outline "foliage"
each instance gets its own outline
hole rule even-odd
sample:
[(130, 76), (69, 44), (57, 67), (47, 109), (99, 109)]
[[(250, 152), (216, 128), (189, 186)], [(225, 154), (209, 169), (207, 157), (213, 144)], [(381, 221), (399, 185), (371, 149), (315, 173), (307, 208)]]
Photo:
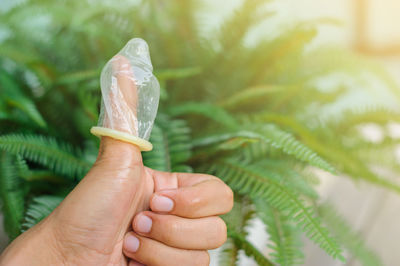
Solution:
[[(243, 1), (242, 5), (215, 28), (205, 29), (198, 17), (203, 5), (200, 0), (140, 1), (120, 1), (117, 6), (108, 1), (56, 0), (27, 1), (8, 2), (0, 11), (0, 193), (6, 230), (12, 239), (47, 216), (87, 172), (97, 155), (98, 140), (89, 133), (89, 128), (97, 123), (100, 97), (98, 76), (104, 63), (132, 37), (143, 37), (149, 44), (155, 71), (162, 87), (159, 113), (151, 137), (155, 149), (142, 155), (147, 166), (164, 171), (202, 171), (219, 176), (235, 191), (236, 204), (233, 211), (224, 217), (229, 229), (229, 239), (221, 254), (221, 265), (236, 265), (241, 251), (261, 265), (297, 265), (304, 261), (301, 245), (302, 232), (334, 258), (344, 259), (344, 250), (365, 265), (379, 261), (337, 213), (327, 215), (334, 207), (321, 207), (310, 177), (317, 168), (399, 192), (400, 188), (372, 167), (375, 159), (385, 153), (384, 167), (394, 171), (398, 169), (393, 156), (394, 147), (398, 140), (391, 138), (385, 129), (389, 122), (399, 122), (399, 113), (396, 109), (385, 108), (357, 98), (357, 108), (344, 99), (361, 88), (363, 93), (375, 97), (365, 72), (383, 84), (380, 90), (392, 93), (391, 101), (398, 102), (400, 98), (395, 83), (378, 67), (363, 58), (332, 48), (310, 48), (309, 44), (318, 33), (318, 22), (302, 22), (285, 29), (280, 29), (276, 37), (260, 36), (260, 40), (249, 43), (248, 38), (260, 22), (268, 22), (273, 13), (268, 10), (268, 0)], [(266, 224), (270, 254), (256, 248), (247, 238), (250, 221), (258, 217)], [(383, 142), (369, 142), (359, 129), (366, 123), (373, 123), (385, 132)], [(328, 88), (322, 81), (331, 84)]]

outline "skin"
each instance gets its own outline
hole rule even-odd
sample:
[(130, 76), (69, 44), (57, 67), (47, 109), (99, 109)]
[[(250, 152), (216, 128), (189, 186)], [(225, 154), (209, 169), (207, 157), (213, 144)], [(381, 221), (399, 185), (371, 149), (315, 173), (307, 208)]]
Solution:
[[(140, 152), (137, 147), (105, 137), (102, 141), (100, 154), (96, 163), (87, 175), (56, 209), (46, 219), (17, 238), (6, 250), (0, 258), (0, 265), (127, 265), (132, 258), (130, 265), (138, 265), (134, 261), (147, 265), (208, 265), (210, 261), (206, 250), (220, 247), (226, 241), (226, 227), (223, 220), (216, 216), (230, 211), (233, 204), (233, 194), (229, 187), (216, 177), (202, 174), (170, 173), (155, 171), (143, 166)], [(174, 203), (172, 211), (167, 212), (158, 211), (155, 198), (161, 195), (170, 198)], [(136, 222), (142, 214), (153, 220), (150, 232), (141, 233), (136, 230)], [(139, 249), (133, 253), (124, 247), (124, 237), (134, 234), (139, 240)]]
[[(139, 148), (134, 145), (108, 138), (102, 137), (99, 154), (96, 162), (90, 171), (66, 198), (49, 216), (13, 241), (0, 257), (0, 265), (144, 265), (209, 265), (209, 256), (206, 250), (220, 247), (226, 241), (226, 224), (217, 216), (230, 211), (233, 206), (233, 194), (230, 188), (219, 179), (213, 176), (202, 174), (174, 173), (160, 172), (144, 167)], [(129, 95), (123, 91), (132, 89), (132, 82), (126, 82), (118, 76), (123, 95)], [(136, 107), (136, 91), (125, 98), (127, 105)], [(151, 227), (145, 226), (149, 230), (143, 231), (143, 216), (146, 221), (151, 221)], [(172, 201), (172, 205), (161, 201), (164, 196)], [(134, 242), (135, 250), (131, 250)], [(136, 240), (132, 242), (132, 235)], [(172, 208), (167, 210), (166, 206)]]

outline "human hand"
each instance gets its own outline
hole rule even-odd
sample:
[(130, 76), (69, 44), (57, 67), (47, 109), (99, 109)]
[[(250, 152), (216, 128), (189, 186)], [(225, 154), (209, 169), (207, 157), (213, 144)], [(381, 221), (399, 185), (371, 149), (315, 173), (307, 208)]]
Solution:
[[(224, 222), (215, 215), (228, 212), (232, 207), (232, 193), (228, 186), (215, 177), (201, 174), (177, 173), (169, 173), (152, 170), (143, 166), (139, 150), (134, 146), (107, 138), (103, 138), (100, 155), (96, 163), (89, 173), (55, 210), (48, 217), (16, 239), (5, 252), (0, 260), (2, 265), (86, 265), (127, 265), (128, 261), (124, 254), (129, 258), (147, 265), (207, 265), (209, 259), (206, 250), (221, 246), (226, 238), (226, 228)], [(132, 217), (139, 212), (135, 218), (132, 224)], [(135, 232), (131, 231), (131, 222)], [(152, 211), (144, 211), (150, 207)], [(164, 201), (162, 196), (168, 197)], [(130, 265), (135, 265), (133, 260)]]
[[(233, 206), (233, 194), (229, 187), (215, 177), (201, 174), (165, 173), (149, 169), (143, 166), (141, 154), (137, 146), (109, 138), (104, 136), (101, 141), (99, 156), (92, 169), (56, 209), (48, 217), (13, 241), (0, 258), (0, 265), (129, 265), (135, 265), (136, 261), (149, 265), (207, 265), (209, 259), (206, 250), (220, 246), (226, 240), (226, 227), (222, 220), (216, 216), (228, 212)], [(122, 76), (117, 76), (122, 92), (128, 103), (136, 105), (135, 95), (124, 94), (124, 90), (132, 90), (133, 83), (128, 81)], [(146, 215), (152, 222), (151, 229), (147, 233), (139, 229), (149, 228), (149, 220), (142, 222)], [(165, 196), (172, 201), (161, 201), (161, 196)], [(133, 221), (134, 234), (131, 226), (133, 217), (138, 214)], [(165, 207), (173, 207), (169, 211)], [(129, 263), (127, 257), (132, 259)]]
[(220, 247), (226, 240), (226, 226), (223, 220), (217, 216), (230, 211), (233, 205), (233, 193), (223, 182), (214, 176), (198, 174), (160, 172), (148, 169), (154, 178), (155, 192), (152, 196), (150, 202), (151, 211), (144, 211), (136, 215), (132, 223), (133, 232), (127, 233), (124, 243), (124, 252), (127, 257), (132, 259), (130, 266), (136, 265), (140, 262), (147, 265), (209, 265), (209, 257), (206, 250)]

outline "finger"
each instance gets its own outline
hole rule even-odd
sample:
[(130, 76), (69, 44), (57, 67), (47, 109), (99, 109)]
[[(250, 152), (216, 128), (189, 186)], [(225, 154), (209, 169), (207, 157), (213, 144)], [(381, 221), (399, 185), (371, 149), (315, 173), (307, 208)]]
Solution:
[(146, 169), (153, 177), (155, 184), (155, 191), (170, 189), (175, 189), (179, 187), (183, 187), (192, 186), (201, 182), (209, 180), (218, 179), (217, 177), (210, 175), (206, 174), (188, 173), (179, 173), (173, 172), (175, 173), (159, 171), (148, 168)]
[(138, 123), (137, 116), (138, 96), (137, 87), (135, 83), (134, 76), (131, 65), (128, 59), (120, 54), (111, 59), (111, 81), (106, 80), (109, 84), (109, 90), (105, 90), (103, 93), (104, 111), (104, 127), (128, 133), (138, 137)]
[[(81, 233), (78, 241), (82, 241), (82, 245), (91, 247), (106, 252), (111, 252), (110, 248), (118, 241), (124, 237), (126, 230), (131, 224), (131, 218), (135, 213), (144, 209), (147, 204), (147, 194), (145, 198), (141, 193), (145, 191), (144, 186), (152, 186), (143, 179), (144, 170), (140, 151), (137, 146), (107, 137), (102, 137), (98, 159), (90, 171), (66, 198), (56, 210), (54, 216), (57, 222), (70, 226), (62, 226), (62, 234), (66, 242), (74, 242), (76, 239), (67, 239), (75, 237), (77, 230)], [(128, 67), (125, 60), (116, 60), (122, 65), (113, 67), (119, 67), (119, 72), (116, 76), (117, 82), (112, 83), (112, 97), (102, 97), (108, 103), (104, 105), (105, 126), (110, 127), (112, 122), (115, 129), (121, 130), (128, 125), (129, 117), (124, 111), (131, 110), (137, 101), (134, 83), (127, 81), (121, 73)], [(101, 232), (101, 236), (97, 237), (95, 242), (92, 237), (85, 238), (81, 235), (83, 231), (90, 235), (94, 232)], [(105, 226), (108, 230), (102, 230)]]
[(130, 231), (125, 237), (124, 242), (124, 254), (129, 258), (146, 265), (158, 266), (173, 265), (209, 265), (210, 258), (207, 251), (192, 250), (178, 249), (148, 238), (140, 236)]
[(158, 191), (154, 193), (150, 201), (150, 209), (156, 212), (172, 214), (188, 218), (196, 218), (219, 215), (229, 212), (233, 206), (233, 192), (227, 185), (217, 178), (212, 178), (196, 184), (192, 186), (185, 187), (181, 187), (177, 189), (171, 189)]
[(137, 114), (138, 98), (138, 93), (136, 84), (134, 78), (134, 74), (130, 63), (128, 59), (121, 55), (116, 55), (112, 60), (112, 64), (114, 75), (117, 79), (117, 81), (119, 88), (118, 88), (121, 93), (122, 99), (123, 101), (132, 112), (135, 116)]
[[(118, 82), (111, 82), (108, 97), (103, 97), (104, 105), (104, 127), (124, 132), (137, 136), (138, 132), (137, 109), (138, 100), (137, 87), (134, 81), (134, 77), (129, 60), (123, 56), (117, 55), (111, 59), (112, 75)], [(99, 159), (111, 160), (111, 165), (116, 165), (116, 169), (121, 164), (142, 164), (140, 149), (137, 146), (107, 137), (102, 137), (100, 148)]]
[[(111, 69), (111, 73), (106, 71), (102, 75), (102, 80), (105, 79), (105, 87), (102, 87), (103, 101), (103, 110), (104, 116), (103, 125), (104, 127), (128, 133), (137, 136), (138, 134), (137, 108), (138, 102), (138, 96), (137, 87), (135, 83), (134, 76), (129, 60), (126, 57), (118, 55), (111, 59)], [(107, 76), (111, 74), (111, 78)], [(108, 141), (108, 139), (104, 139), (104, 141)]]
[(133, 230), (140, 235), (156, 240), (172, 247), (189, 249), (204, 250), (219, 248), (226, 240), (227, 236), (227, 229), (224, 221), (220, 218), (216, 216), (196, 219), (189, 219), (180, 217), (173, 215), (166, 215), (154, 213), (155, 212), (145, 211), (135, 216), (132, 225)]

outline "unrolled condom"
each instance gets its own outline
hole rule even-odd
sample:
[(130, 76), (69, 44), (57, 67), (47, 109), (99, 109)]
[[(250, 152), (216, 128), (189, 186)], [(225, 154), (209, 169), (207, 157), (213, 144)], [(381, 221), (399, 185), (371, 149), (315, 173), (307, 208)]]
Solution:
[(160, 93), (160, 87), (156, 77), (152, 74), (153, 69), (150, 58), (149, 49), (147, 43), (143, 40), (138, 38), (134, 38), (127, 43), (118, 54), (111, 59), (104, 67), (101, 74), (101, 85), (102, 101), (98, 125), (91, 128), (91, 133), (99, 137), (104, 136), (109, 137), (130, 143), (136, 145), (143, 151), (148, 151), (152, 149), (152, 144), (148, 141), (156, 117)]

